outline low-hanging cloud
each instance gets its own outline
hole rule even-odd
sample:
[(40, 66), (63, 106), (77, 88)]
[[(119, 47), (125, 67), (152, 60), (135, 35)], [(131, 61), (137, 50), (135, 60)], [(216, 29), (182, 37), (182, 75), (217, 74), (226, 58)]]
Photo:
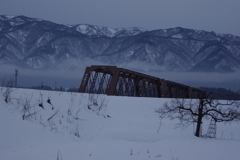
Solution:
[[(119, 67), (124, 68), (157, 77), (161, 79), (164, 79), (196, 87), (217, 87), (226, 88), (234, 90), (240, 89), (240, 71), (228, 73), (206, 72), (208, 73), (200, 72), (166, 72), (156, 71), (160, 68), (157, 66), (153, 66), (146, 63), (136, 64), (132, 63), (130, 64), (120, 64), (115, 66)], [(43, 84), (48, 86), (52, 86), (56, 85), (66, 87), (73, 87), (78, 88), (80, 84), (86, 67), (93, 65), (110, 65), (112, 64), (107, 64), (89, 59), (85, 59), (83, 63), (79, 64), (78, 67), (71, 71), (66, 69), (52, 70), (42, 70), (28, 69), (18, 68), (18, 86), (25, 86), (29, 87), (34, 86), (40, 86), (43, 82)], [(0, 80), (10, 78), (14, 78), (15, 70), (17, 67), (10, 65), (0, 65)]]

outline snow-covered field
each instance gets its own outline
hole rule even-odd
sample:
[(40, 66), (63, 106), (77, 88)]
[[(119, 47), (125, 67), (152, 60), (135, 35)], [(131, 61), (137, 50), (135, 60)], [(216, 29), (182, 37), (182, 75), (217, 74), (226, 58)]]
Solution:
[[(194, 125), (187, 128), (174, 128), (178, 120), (171, 121), (167, 119), (160, 121), (155, 109), (161, 107), (164, 103), (171, 99), (149, 98), (119, 97), (100, 95), (91, 95), (78, 93), (47, 91), (24, 89), (12, 89), (10, 93), (9, 103), (5, 103), (4, 94), (7, 88), (0, 88), (0, 160), (144, 160), (148, 159), (171, 160), (240, 160), (240, 124), (234, 123), (229, 124), (217, 123), (217, 139), (203, 138), (193, 137)], [(209, 121), (204, 121), (203, 134), (206, 134), (209, 123)]]

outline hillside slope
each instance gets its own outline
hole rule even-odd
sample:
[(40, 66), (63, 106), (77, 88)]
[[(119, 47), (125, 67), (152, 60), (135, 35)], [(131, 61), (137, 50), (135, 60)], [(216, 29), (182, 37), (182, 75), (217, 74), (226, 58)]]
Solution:
[(93, 61), (98, 64), (125, 66), (141, 66), (145, 65), (145, 70), (170, 71), (189, 71), (212, 72), (230, 72), (240, 70), (240, 37), (227, 34), (219, 34), (211, 32), (182, 28), (180, 27), (150, 31), (139, 28), (128, 28), (114, 29), (90, 25), (67, 25), (57, 24), (49, 21), (21, 16), (7, 16), (1, 15), (0, 20), (0, 65), (9, 64), (24, 68), (45, 69), (58, 69), (77, 70), (82, 63), (90, 65)]

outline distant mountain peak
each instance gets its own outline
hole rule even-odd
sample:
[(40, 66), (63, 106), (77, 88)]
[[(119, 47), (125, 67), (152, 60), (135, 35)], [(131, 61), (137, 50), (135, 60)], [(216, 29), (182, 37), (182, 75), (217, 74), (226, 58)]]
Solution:
[(119, 28), (115, 29), (101, 26), (98, 26), (86, 24), (80, 24), (76, 25), (70, 26), (79, 32), (83, 34), (85, 34), (91, 36), (98, 36), (115, 37), (121, 37), (137, 35), (138, 34), (147, 31), (141, 28), (134, 27), (128, 28)]
[(49, 21), (21, 16), (6, 16), (2, 15), (0, 18), (0, 65), (9, 64), (13, 64), (21, 67), (41, 69), (78, 69), (81, 64), (86, 63), (90, 65), (95, 63), (124, 66), (129, 66), (136, 67), (138, 64), (140, 69), (148, 70), (167, 71), (191, 71), (232, 72), (240, 69), (240, 37), (228, 34), (220, 34), (199, 30), (188, 29), (180, 27), (166, 29), (162, 29), (150, 31), (138, 27), (126, 28), (118, 28), (114, 29), (106, 27), (85, 24), (71, 25), (67, 25), (57, 24)]

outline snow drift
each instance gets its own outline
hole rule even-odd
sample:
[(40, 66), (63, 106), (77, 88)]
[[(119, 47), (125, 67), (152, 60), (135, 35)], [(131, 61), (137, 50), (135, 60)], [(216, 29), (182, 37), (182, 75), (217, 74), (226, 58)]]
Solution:
[[(7, 88), (0, 88), (0, 160), (20, 160), (18, 159), (30, 160), (54, 159), (59, 160), (77, 160), (81, 159), (88, 160), (114, 160), (135, 160), (157, 159), (172, 160), (198, 160), (202, 159), (207, 160), (224, 160), (228, 159), (235, 160), (239, 159), (240, 155), (240, 125), (236, 123), (226, 124), (217, 124), (217, 139), (199, 138), (193, 136), (194, 126), (190, 126), (187, 128), (175, 128), (176, 121), (171, 121), (167, 119), (160, 120), (158, 114), (154, 111), (170, 99), (154, 98), (144, 98), (118, 97), (102, 95), (93, 95), (77, 93), (38, 90), (20, 89), (11, 89), (8, 103), (6, 103), (4, 95)], [(203, 125), (203, 134), (206, 133), (209, 121), (205, 121)]]

